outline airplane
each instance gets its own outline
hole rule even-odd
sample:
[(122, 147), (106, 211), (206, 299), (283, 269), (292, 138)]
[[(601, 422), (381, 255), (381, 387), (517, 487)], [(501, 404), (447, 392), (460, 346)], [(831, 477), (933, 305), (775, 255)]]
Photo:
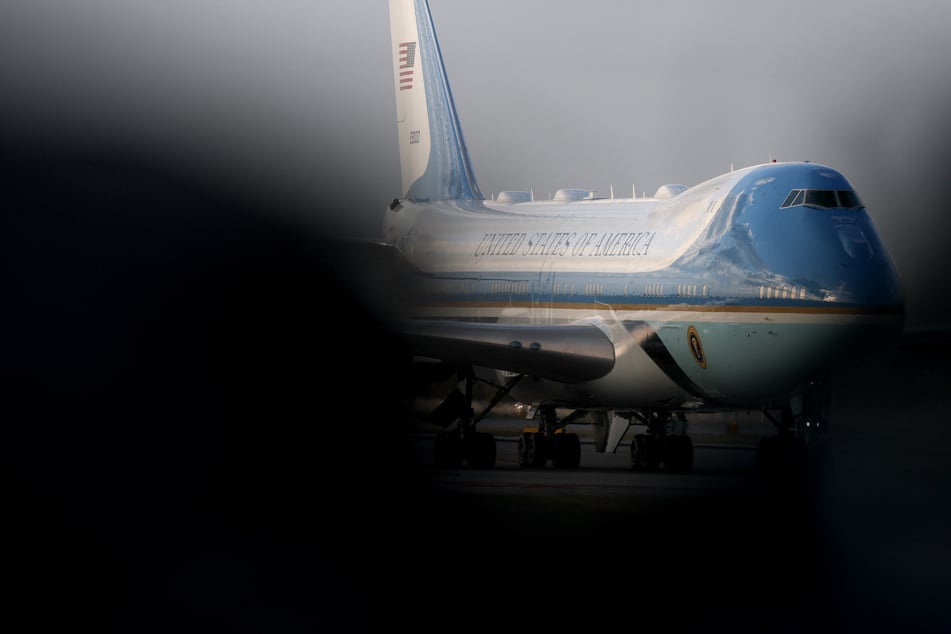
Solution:
[[(487, 200), (476, 182), (427, 0), (389, 0), (391, 44), (403, 193), (384, 210), (381, 243), (408, 273), (403, 319), (393, 319), (392, 330), (408, 345), (419, 368), (440, 368), (459, 382), (429, 416), (448, 430), (435, 439), (436, 462), (492, 469), (496, 460), (495, 438), (477, 426), (503, 399), (521, 402), (530, 421), (519, 437), (518, 460), (522, 467), (576, 468), (580, 463), (580, 439), (568, 426), (580, 422), (591, 424), (596, 452), (615, 452), (631, 425), (644, 425), (630, 443), (631, 467), (640, 470), (690, 471), (695, 457), (687, 422), (692, 413), (757, 410), (776, 425), (777, 434), (763, 439), (757, 451), (758, 464), (768, 470), (798, 465), (820, 439), (830, 404), (825, 379), (843, 360), (887, 344), (903, 331), (905, 293), (897, 270), (857, 192), (844, 175), (830, 166), (809, 162), (768, 162), (730, 171), (692, 186), (665, 184), (652, 197), (599, 198), (582, 188), (562, 188), (549, 200), (536, 200), (531, 192), (510, 191)], [(495, 394), (477, 416), (472, 405), (475, 385), (486, 384)]]

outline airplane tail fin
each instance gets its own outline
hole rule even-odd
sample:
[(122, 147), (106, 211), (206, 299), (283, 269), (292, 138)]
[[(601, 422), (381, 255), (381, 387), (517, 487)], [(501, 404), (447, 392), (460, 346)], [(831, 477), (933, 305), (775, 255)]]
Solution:
[(483, 199), (472, 170), (442, 58), (427, 0), (390, 0), (389, 4), (402, 181), (404, 197), (416, 201), (458, 199)]

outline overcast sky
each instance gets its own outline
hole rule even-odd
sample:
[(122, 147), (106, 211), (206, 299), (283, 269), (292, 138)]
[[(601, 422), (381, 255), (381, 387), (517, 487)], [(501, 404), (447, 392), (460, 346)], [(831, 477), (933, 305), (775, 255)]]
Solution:
[[(810, 160), (838, 167), (852, 182), (867, 205), (908, 286), (909, 326), (951, 322), (939, 312), (947, 303), (951, 222), (946, 197), (948, 169), (943, 157), (951, 140), (951, 4), (943, 0), (907, 0), (901, 3), (852, 0), (755, 1), (503, 0), (430, 0), (476, 178), (486, 196), (507, 189), (533, 189), (540, 198), (565, 185), (628, 194), (633, 186), (650, 194), (663, 183), (695, 184), (731, 169), (770, 160)], [(0, 116), (4, 125), (99, 148), (149, 153), (274, 198), (275, 207), (306, 215), (336, 209), (333, 219), (319, 219), (336, 233), (375, 238), (386, 202), (400, 194), (387, 0), (163, 0), (0, 0)]]

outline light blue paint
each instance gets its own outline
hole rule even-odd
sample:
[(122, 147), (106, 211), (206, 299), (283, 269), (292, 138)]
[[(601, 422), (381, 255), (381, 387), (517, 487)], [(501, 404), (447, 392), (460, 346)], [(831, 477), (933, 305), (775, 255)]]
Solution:
[[(671, 269), (687, 278), (732, 279), (735, 288), (725, 289), (724, 296), (759, 296), (759, 286), (806, 288), (808, 294), (822, 301), (823, 305), (898, 306), (904, 303), (904, 291), (894, 263), (882, 244), (865, 209), (821, 208), (802, 206), (779, 209), (791, 189), (853, 189), (850, 183), (838, 172), (826, 166), (806, 163), (769, 165), (759, 168), (737, 183), (724, 202), (712, 227)], [(861, 240), (860, 248), (847, 238)]]
[[(733, 323), (726, 321), (698, 323), (675, 321), (653, 323), (666, 348), (708, 406), (749, 406), (754, 403), (763, 406), (779, 405), (815, 378), (816, 367), (827, 367), (829, 358), (838, 359), (844, 365), (877, 349), (872, 342), (895, 335), (896, 324), (887, 322), (821, 323), (780, 323), (764, 321), (760, 323)], [(689, 326), (697, 328), (702, 344), (706, 367), (702, 368), (693, 356), (686, 336)]]
[[(589, 305), (594, 300), (608, 304), (678, 305), (691, 306), (851, 307), (902, 313), (905, 294), (893, 261), (881, 243), (865, 208), (818, 208), (803, 206), (780, 208), (791, 189), (854, 189), (840, 173), (821, 164), (771, 164), (754, 170), (731, 189), (706, 232), (679, 258), (664, 270), (625, 275), (616, 273), (593, 276), (589, 273), (548, 271), (540, 275), (537, 264), (526, 262), (526, 269), (485, 274), (475, 270), (425, 278), (422, 298), (470, 302), (504, 300), (521, 303), (547, 303)], [(596, 296), (583, 292), (587, 282), (597, 281), (602, 291)], [(511, 282), (511, 290), (500, 294), (498, 282)]]
[(485, 199), (478, 186), (472, 169), (455, 106), (428, 4), (425, 0), (416, 0), (417, 27), (420, 40), (419, 44), (424, 73), (431, 140), (429, 161), (425, 173), (411, 185), (406, 197), (413, 201), (460, 200), (480, 200)]

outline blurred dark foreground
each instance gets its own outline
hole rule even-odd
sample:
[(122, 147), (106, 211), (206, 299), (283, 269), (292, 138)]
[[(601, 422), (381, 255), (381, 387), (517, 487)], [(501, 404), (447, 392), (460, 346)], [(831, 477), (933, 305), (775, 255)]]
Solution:
[[(67, 155), (36, 150), (3, 156), (0, 228), (3, 346), (0, 356), (6, 541), (4, 570), (14, 615), (35, 630), (83, 627), (94, 630), (355, 631), (369, 627), (370, 618), (354, 585), (367, 579), (361, 548), (393, 533), (376, 518), (402, 515), (413, 501), (401, 449), (404, 438), (390, 411), (404, 358), (354, 292), (346, 272), (333, 258), (332, 236), (264, 201), (237, 197), (227, 186), (142, 157)], [(347, 214), (340, 201), (330, 200), (313, 214)]]
[[(951, 556), (946, 537), (951, 526), (951, 435), (947, 430), (949, 338), (942, 336), (913, 337), (896, 354), (872, 359), (838, 377), (833, 429), (834, 458), (819, 484), (807, 490), (723, 487), (718, 495), (651, 504), (599, 500), (436, 494), (409, 456), (403, 405), (406, 355), (381, 324), (390, 314), (373, 311), (355, 289), (376, 265), (335, 242), (335, 236), (263, 200), (236, 196), (234, 188), (164, 164), (120, 156), (68, 156), (30, 152), (2, 161), (2, 399), (8, 618), (31, 630), (156, 631), (377, 632), (404, 625), (419, 631), (481, 631), (511, 622), (563, 632), (591, 625), (649, 623), (698, 631), (800, 631), (805, 629), (939, 631), (951, 624), (946, 604)], [(330, 200), (314, 214), (347, 213), (345, 201)], [(358, 277), (338, 259), (345, 252)]]

